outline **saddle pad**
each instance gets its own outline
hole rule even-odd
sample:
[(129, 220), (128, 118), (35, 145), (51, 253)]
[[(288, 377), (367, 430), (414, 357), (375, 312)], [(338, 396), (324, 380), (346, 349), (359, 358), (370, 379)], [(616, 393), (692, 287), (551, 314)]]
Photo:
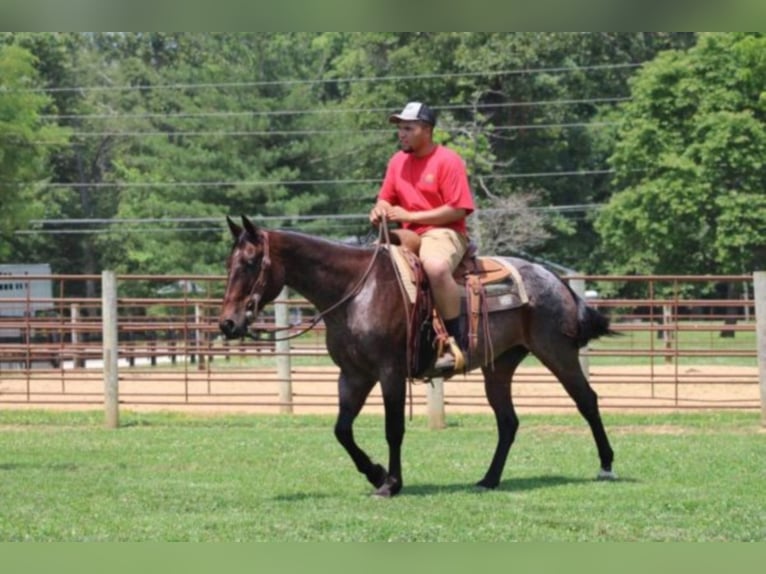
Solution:
[(522, 296), (523, 284), (515, 281), (505, 280), (506, 281), (485, 285), (485, 299), (488, 313), (524, 306), (529, 302), (525, 292)]
[[(485, 284), (487, 304), (490, 312), (524, 305), (528, 303), (528, 298), (523, 281), (517, 269), (507, 261), (501, 258), (489, 257), (483, 257), (479, 259), (492, 261), (493, 267), (504, 267), (509, 274), (504, 279)], [(389, 248), (395, 268), (398, 275), (411, 303), (415, 302), (417, 294), (417, 288), (413, 271), (406, 257), (402, 252), (402, 247), (390, 244)]]
[[(518, 297), (520, 306), (521, 305), (527, 304), (529, 300), (528, 297), (523, 280), (517, 268), (508, 261), (502, 258), (496, 257), (481, 257), (480, 259), (491, 261), (497, 265), (506, 269), (512, 278), (513, 284), (510, 289), (511, 291), (514, 286)], [(490, 287), (493, 283), (486, 283), (487, 291), (487, 295), (490, 296)]]
[(387, 247), (390, 251), (397, 275), (398, 275), (411, 303), (415, 303), (417, 292), (417, 288), (413, 271), (405, 256), (402, 252), (402, 248), (395, 245), (391, 245)]

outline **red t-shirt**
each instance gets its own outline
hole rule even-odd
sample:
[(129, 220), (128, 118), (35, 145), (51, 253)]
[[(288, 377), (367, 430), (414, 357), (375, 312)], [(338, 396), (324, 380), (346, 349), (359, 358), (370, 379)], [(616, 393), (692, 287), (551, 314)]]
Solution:
[[(439, 144), (433, 152), (422, 158), (400, 151), (390, 159), (382, 186), (377, 199), (386, 201), (392, 205), (398, 205), (409, 211), (421, 211), (433, 209), (445, 205), (466, 210), (466, 214), (470, 214), (475, 208), (463, 160), (457, 153)], [(437, 226), (406, 222), (402, 226), (419, 234)], [(468, 234), (464, 217), (454, 222), (439, 227), (449, 227), (464, 235)]]

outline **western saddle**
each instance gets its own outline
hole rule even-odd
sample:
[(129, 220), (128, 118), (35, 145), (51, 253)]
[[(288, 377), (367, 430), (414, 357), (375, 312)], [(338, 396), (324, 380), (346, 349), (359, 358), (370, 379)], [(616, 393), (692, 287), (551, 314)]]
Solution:
[[(464, 359), (461, 349), (451, 349), (456, 359), (454, 372), (464, 372), (470, 363), (470, 356), (477, 350), (479, 327), (485, 328), (484, 339), (486, 357), (492, 354), (488, 331), (488, 313), (526, 305), (529, 301), (519, 271), (505, 259), (477, 256), (475, 244), (470, 245), (453, 275), (457, 283), (465, 288), (462, 306), (466, 315), (468, 360)], [(434, 357), (438, 357), (450, 342), (444, 323), (434, 306), (428, 282), (419, 259), (420, 236), (411, 231), (397, 228), (391, 232), (392, 256), (399, 279), (410, 301), (408, 354), (410, 358), (410, 374), (416, 377), (429, 367), (419, 363), (418, 358), (424, 355), (419, 351), (423, 341), (424, 322), (433, 330), (435, 351)]]

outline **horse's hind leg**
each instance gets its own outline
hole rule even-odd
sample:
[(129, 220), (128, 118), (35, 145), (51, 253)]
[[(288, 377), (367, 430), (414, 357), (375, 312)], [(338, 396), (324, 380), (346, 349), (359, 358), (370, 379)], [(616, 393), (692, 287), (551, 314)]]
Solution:
[(382, 465), (373, 463), (369, 457), (356, 443), (353, 433), (353, 423), (363, 406), (369, 393), (374, 385), (374, 381), (369, 382), (363, 381), (353, 381), (341, 372), (338, 383), (339, 401), (339, 412), (334, 430), (336, 438), (345, 449), (354, 463), (358, 471), (365, 475), (370, 483), (377, 488), (382, 487), (386, 481), (388, 474)]
[(574, 401), (579, 411), (589, 424), (596, 444), (601, 465), (601, 469), (598, 478), (603, 479), (610, 479), (615, 478), (612, 469), (614, 454), (609, 442), (600, 414), (597, 394), (591, 387), (580, 365), (577, 348), (568, 340), (566, 344), (550, 346), (551, 352), (543, 355), (535, 353), (539, 359), (546, 365), (562, 384), (569, 395)]
[(515, 370), (519, 364), (528, 353), (526, 349), (521, 347), (517, 347), (508, 351), (496, 359), (493, 366), (487, 366), (482, 369), (484, 377), (485, 393), (495, 415), (498, 435), (496, 449), (489, 467), (484, 477), (477, 485), (486, 488), (496, 488), (499, 483), (507, 458), (518, 428), (519, 422), (513, 406), (511, 391), (511, 383)]

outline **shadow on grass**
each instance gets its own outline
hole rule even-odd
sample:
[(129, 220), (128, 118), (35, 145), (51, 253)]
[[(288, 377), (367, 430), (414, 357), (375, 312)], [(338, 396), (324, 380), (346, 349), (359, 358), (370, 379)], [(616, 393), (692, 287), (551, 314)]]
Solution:
[(307, 492), (303, 493), (295, 493), (276, 495), (269, 499), (276, 502), (299, 502), (307, 500), (314, 501), (321, 499), (331, 498), (331, 496), (327, 494), (321, 494), (314, 492)]
[(46, 463), (42, 464), (36, 463), (0, 463), (0, 471), (10, 471), (8, 472), (23, 470), (42, 470), (54, 472), (71, 471), (78, 471), (80, 466), (75, 463), (61, 462), (63, 463)]
[(503, 480), (496, 489), (488, 489), (479, 487), (475, 484), (457, 484), (445, 485), (423, 484), (406, 484), (401, 493), (403, 495), (418, 496), (449, 493), (473, 492), (479, 494), (487, 492), (524, 492), (547, 488), (578, 484), (594, 484), (604, 482), (612, 482), (616, 484), (625, 483), (635, 483), (639, 481), (631, 478), (619, 478), (614, 481), (600, 481), (594, 478), (569, 477), (557, 475), (510, 478)]

